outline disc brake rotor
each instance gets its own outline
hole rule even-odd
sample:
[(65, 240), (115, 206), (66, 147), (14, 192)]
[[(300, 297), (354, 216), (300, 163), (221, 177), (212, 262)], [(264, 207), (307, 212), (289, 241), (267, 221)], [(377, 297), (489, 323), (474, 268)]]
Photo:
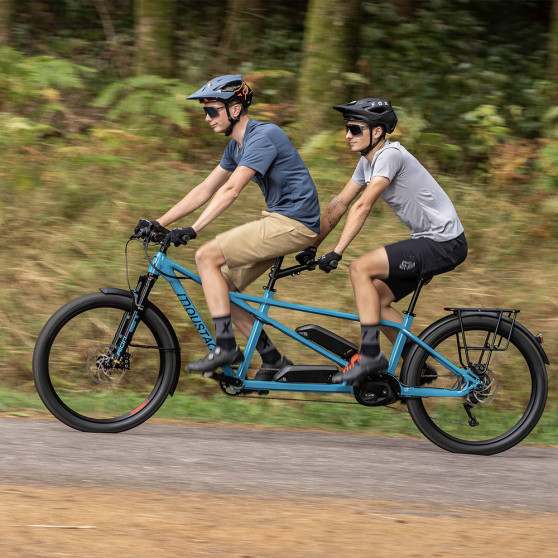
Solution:
[(488, 404), (492, 402), (498, 391), (498, 384), (497, 377), (491, 369), (487, 369), (482, 375), (479, 375), (483, 383), (482, 387), (472, 391), (464, 397), (468, 404), (474, 407)]
[(104, 384), (110, 384), (121, 380), (128, 370), (129, 356), (123, 366), (116, 369), (114, 359), (109, 356), (110, 346), (96, 346), (87, 358), (86, 369), (89, 374), (95, 383)]

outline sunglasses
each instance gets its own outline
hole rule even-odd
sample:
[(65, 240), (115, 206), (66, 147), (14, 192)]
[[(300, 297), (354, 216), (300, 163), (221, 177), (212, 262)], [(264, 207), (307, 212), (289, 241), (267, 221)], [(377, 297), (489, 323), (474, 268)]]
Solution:
[(219, 111), (225, 108), (225, 104), (224, 106), (218, 107), (204, 107), (204, 111), (207, 116), (212, 119), (213, 118), (217, 117), (219, 115)]
[(363, 130), (367, 128), (369, 128), (369, 126), (362, 126), (355, 124), (347, 124), (346, 126), (346, 130), (348, 133), (350, 132), (352, 136), (358, 136), (363, 134)]

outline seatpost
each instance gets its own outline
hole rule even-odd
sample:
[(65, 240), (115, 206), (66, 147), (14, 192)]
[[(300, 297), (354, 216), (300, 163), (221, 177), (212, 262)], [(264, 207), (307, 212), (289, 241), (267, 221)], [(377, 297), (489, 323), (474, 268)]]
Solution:
[(418, 283), (411, 300), (409, 306), (407, 310), (402, 313), (414, 316), (414, 310), (422, 287), (430, 281), (430, 278), (426, 279), (420, 276)]
[(284, 257), (280, 255), (276, 260), (274, 265), (273, 265), (269, 274), (269, 280), (265, 290), (270, 290), (270, 291), (274, 290), (275, 282), (279, 277), (279, 273), (281, 270), (281, 266), (283, 262)]

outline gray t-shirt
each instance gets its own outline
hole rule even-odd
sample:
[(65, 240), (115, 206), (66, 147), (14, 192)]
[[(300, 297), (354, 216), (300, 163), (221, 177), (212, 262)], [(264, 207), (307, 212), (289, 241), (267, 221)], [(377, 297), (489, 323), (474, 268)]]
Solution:
[(429, 238), (439, 242), (451, 240), (460, 235), (464, 230), (451, 201), (445, 192), (425, 168), (400, 143), (387, 140), (385, 146), (376, 153), (371, 164), (365, 157), (361, 157), (352, 178), (358, 184), (362, 186), (368, 185), (372, 178), (377, 176), (389, 179), (390, 183), (380, 196), (410, 230), (412, 238)]

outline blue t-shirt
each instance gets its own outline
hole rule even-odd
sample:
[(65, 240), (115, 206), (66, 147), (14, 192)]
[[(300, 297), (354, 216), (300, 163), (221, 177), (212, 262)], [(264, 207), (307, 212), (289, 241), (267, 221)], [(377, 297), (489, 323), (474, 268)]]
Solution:
[(234, 140), (229, 141), (220, 164), (223, 169), (233, 172), (238, 166), (245, 166), (255, 170), (256, 174), (252, 180), (258, 184), (263, 194), (269, 211), (279, 213), (300, 222), (315, 232), (320, 233), (320, 210), (317, 190), (305, 164), (285, 133), (277, 126), (271, 123), (248, 120), (242, 147)]

